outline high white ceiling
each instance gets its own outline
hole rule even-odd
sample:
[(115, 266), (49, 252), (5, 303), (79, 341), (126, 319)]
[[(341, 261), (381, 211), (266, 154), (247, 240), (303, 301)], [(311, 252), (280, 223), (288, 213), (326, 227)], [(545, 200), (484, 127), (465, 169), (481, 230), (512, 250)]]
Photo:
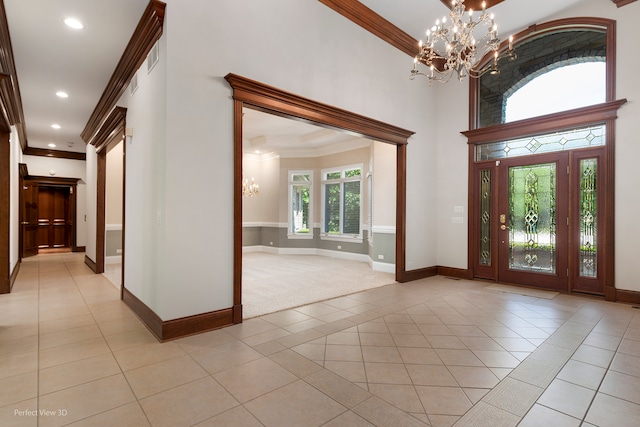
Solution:
[[(23, 106), (29, 147), (49, 149), (48, 144), (53, 142), (58, 150), (85, 152), (85, 145), (80, 135), (103, 92), (147, 4), (148, 0), (4, 0)], [(72, 16), (85, 24), (83, 29), (75, 30), (66, 26), (63, 21)], [(66, 91), (70, 97), (62, 99), (55, 95), (57, 91)], [(56, 131), (50, 126), (55, 123), (62, 127)]]
[[(85, 147), (80, 135), (108, 82), (149, 0), (4, 0), (22, 99), (29, 147), (48, 149), (48, 143), (55, 143), (58, 150), (85, 152)], [(361, 2), (415, 38), (420, 39), (429, 25), (447, 13), (447, 8), (438, 0), (361, 0)], [(581, 0), (537, 0), (531, 3), (520, 0), (507, 0), (493, 8), (502, 35), (521, 30), (534, 23), (544, 22), (550, 15), (573, 6)], [(271, 124), (268, 117), (260, 119), (260, 130), (245, 129), (245, 136), (253, 135), (252, 139), (270, 134), (282, 136), (283, 126), (291, 132), (306, 133), (292, 124), (283, 125), (280, 117)], [(84, 27), (81, 31), (68, 28), (63, 22), (66, 17), (74, 17), (83, 22)], [(327, 131), (321, 128), (316, 140), (310, 137), (307, 144), (327, 143)], [(55, 93), (62, 90), (70, 94), (68, 99), (59, 99)], [(62, 128), (58, 130), (50, 128), (55, 122)], [(348, 138), (343, 133), (331, 138)], [(284, 141), (284, 137), (271, 138), (271, 143), (277, 139)], [(319, 132), (317, 127), (308, 132)], [(252, 121), (245, 120), (248, 127)]]

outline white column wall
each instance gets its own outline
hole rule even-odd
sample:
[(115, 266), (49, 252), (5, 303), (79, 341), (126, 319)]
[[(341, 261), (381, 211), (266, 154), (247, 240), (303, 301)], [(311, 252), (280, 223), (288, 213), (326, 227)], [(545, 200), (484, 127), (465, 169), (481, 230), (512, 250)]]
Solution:
[[(640, 291), (640, 284), (635, 267), (637, 242), (637, 214), (640, 210), (640, 200), (637, 196), (637, 184), (636, 173), (638, 160), (640, 156), (640, 146), (637, 142), (637, 119), (640, 115), (640, 87), (637, 83), (637, 71), (640, 67), (640, 58), (634, 54), (640, 31), (637, 24), (637, 18), (640, 14), (640, 1), (617, 9), (613, 1), (586, 0), (561, 14), (550, 17), (540, 23), (562, 18), (576, 17), (575, 11), (579, 10), (579, 16), (591, 16), (617, 20), (617, 84), (616, 99), (626, 98), (629, 102), (621, 107), (616, 124), (616, 187), (615, 202), (616, 219), (615, 240), (616, 288), (621, 289)], [(439, 88), (437, 95), (440, 108), (437, 137), (438, 151), (438, 240), (437, 251), (439, 264), (453, 267), (467, 268), (467, 246), (466, 223), (468, 215), (467, 196), (467, 171), (468, 155), (465, 140), (458, 132), (467, 130), (468, 92), (466, 84), (461, 86), (451, 82)], [(453, 206), (464, 206), (465, 225), (451, 223), (451, 218), (460, 214), (452, 213)]]
[[(168, 0), (165, 21), (167, 48), (166, 149), (164, 255), (155, 289), (161, 300), (153, 307), (163, 320), (226, 308), (232, 306), (233, 240), (233, 124), (231, 90), (223, 77), (231, 72), (307, 97), (415, 131), (408, 148), (407, 269), (414, 269), (434, 265), (436, 261), (435, 218), (436, 153), (433, 138), (433, 102), (424, 83), (408, 81), (411, 58), (316, 1), (280, 0), (269, 1), (247, 0), (240, 5), (236, 0), (194, 0), (189, 2)], [(127, 217), (127, 240), (130, 235), (130, 223)]]

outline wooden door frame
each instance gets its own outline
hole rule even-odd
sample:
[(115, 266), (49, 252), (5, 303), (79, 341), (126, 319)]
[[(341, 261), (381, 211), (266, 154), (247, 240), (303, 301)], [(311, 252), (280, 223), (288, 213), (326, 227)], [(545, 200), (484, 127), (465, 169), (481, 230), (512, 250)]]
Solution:
[(242, 323), (242, 160), (243, 108), (249, 108), (291, 119), (307, 122), (316, 125), (344, 131), (371, 139), (396, 145), (397, 149), (396, 162), (396, 271), (395, 276), (397, 281), (404, 282), (412, 279), (405, 269), (406, 225), (406, 145), (413, 132), (325, 104), (320, 103), (231, 73), (224, 77), (233, 89), (234, 145), (234, 263), (233, 284), (234, 288), (233, 305), (233, 323)]
[[(21, 164), (21, 170), (19, 200), (19, 214), (18, 218), (22, 218), (23, 213), (22, 184), (28, 181), (37, 183), (38, 187), (43, 186), (68, 188), (70, 190), (69, 199), (69, 214), (72, 225), (71, 229), (70, 248), (72, 252), (78, 252), (79, 248), (77, 245), (77, 183), (82, 178), (57, 177), (53, 177), (29, 175), (27, 170), (26, 165)], [(20, 259), (22, 259), (22, 246), (24, 237), (20, 226), (19, 238), (20, 240)], [(22, 175), (24, 170), (25, 176)]]
[[(111, 112), (90, 144), (96, 147), (97, 163), (97, 202), (96, 225), (96, 258), (94, 266), (90, 266), (96, 274), (104, 273), (105, 261), (106, 206), (106, 170), (107, 164), (106, 157), (107, 153), (119, 143), (123, 143), (123, 155), (126, 159), (126, 145), (125, 140), (126, 118), (126, 113), (127, 109), (123, 107), (115, 107)], [(122, 241), (121, 297), (122, 298), (125, 284), (124, 283), (125, 235), (125, 210), (126, 168), (126, 161), (123, 161), (123, 168)]]

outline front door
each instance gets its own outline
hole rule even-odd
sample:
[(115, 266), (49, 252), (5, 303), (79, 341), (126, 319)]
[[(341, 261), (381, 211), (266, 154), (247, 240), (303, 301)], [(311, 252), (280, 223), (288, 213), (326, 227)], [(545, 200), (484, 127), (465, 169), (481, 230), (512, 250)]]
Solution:
[(560, 290), (568, 291), (568, 215), (568, 153), (558, 154), (508, 159), (503, 160), (499, 166), (500, 187), (498, 197), (499, 214), (498, 249), (499, 263), (498, 276), (500, 281), (529, 285)]
[(602, 148), (509, 158), (475, 163), (474, 172), (474, 204), (475, 230), (474, 277), (561, 291), (576, 291), (602, 295), (604, 286), (602, 277), (603, 257), (598, 255), (602, 240), (603, 219), (599, 212), (602, 206)]

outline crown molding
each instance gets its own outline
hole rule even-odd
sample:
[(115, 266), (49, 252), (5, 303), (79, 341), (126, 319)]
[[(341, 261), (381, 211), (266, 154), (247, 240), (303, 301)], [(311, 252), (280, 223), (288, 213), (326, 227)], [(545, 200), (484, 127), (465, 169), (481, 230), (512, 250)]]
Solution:
[(44, 157), (65, 159), (78, 160), (86, 160), (86, 153), (72, 152), (68, 151), (56, 150), (45, 149), (29, 147), (25, 147), (23, 150), (23, 154), (26, 155), (40, 156)]
[(5, 131), (10, 133), (12, 124), (16, 126), (20, 141), (23, 151), (27, 146), (26, 129), (22, 104), (14, 58), (4, 2), (0, 1), (0, 126)]
[(163, 32), (163, 23), (166, 4), (156, 0), (151, 0), (144, 12), (102, 95), (81, 134), (82, 139), (88, 144), (95, 145), (94, 139), (105, 121), (126, 89), (136, 72), (144, 62), (146, 57)]
[(612, 0), (612, 1), (618, 8), (632, 3), (636, 1), (637, 0)]
[(396, 26), (363, 4), (356, 0), (318, 0), (322, 3), (353, 22), (405, 53), (412, 57), (416, 55), (418, 51), (418, 41)]

